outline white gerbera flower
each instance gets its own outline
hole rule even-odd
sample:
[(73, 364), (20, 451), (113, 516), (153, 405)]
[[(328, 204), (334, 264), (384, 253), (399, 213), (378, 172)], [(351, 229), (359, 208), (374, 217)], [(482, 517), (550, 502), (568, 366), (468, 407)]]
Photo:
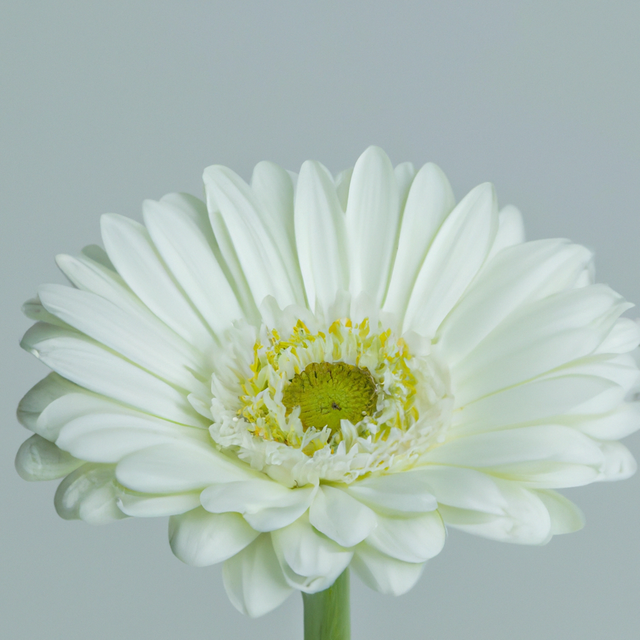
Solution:
[(349, 565), (371, 587), (385, 593), (402, 594), (416, 582), (427, 560), (442, 550), (446, 525), (500, 540), (535, 545), (583, 526), (579, 509), (553, 489), (627, 477), (635, 471), (634, 459), (617, 440), (640, 427), (638, 404), (628, 399), (639, 377), (631, 352), (640, 342), (638, 325), (619, 315), (631, 306), (607, 286), (593, 284), (590, 251), (564, 240), (524, 241), (519, 213), (512, 206), (499, 211), (492, 185), (480, 185), (456, 205), (446, 176), (432, 163), (416, 172), (409, 163), (393, 168), (383, 150), (372, 147), (336, 179), (318, 162), (305, 162), (297, 178), (271, 163), (257, 164), (249, 186), (227, 168), (213, 165), (204, 172), (207, 202), (177, 193), (144, 204), (145, 226), (111, 213), (101, 219), (105, 250), (89, 246), (79, 257), (59, 256), (58, 263), (75, 288), (46, 284), (24, 310), (37, 321), (21, 344), (54, 371), (25, 396), (17, 412), (22, 423), (36, 433), (18, 451), (17, 468), (26, 479), (63, 478), (55, 497), (59, 515), (99, 523), (130, 516), (170, 516), (170, 546), (181, 560), (198, 567), (224, 561), (224, 584), (235, 607), (255, 617), (274, 609), (294, 590), (312, 593), (327, 589)]

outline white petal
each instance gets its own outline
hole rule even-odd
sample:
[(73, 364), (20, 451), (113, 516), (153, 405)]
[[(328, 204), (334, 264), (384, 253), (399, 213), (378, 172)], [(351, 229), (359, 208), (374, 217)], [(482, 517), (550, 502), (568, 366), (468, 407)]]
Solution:
[(570, 286), (584, 266), (591, 258), (590, 252), (582, 246), (570, 244), (563, 240), (541, 240), (515, 246), (507, 249), (489, 263), (445, 321), (439, 331), (439, 347), (449, 364), (453, 365), (467, 354), (501, 322), (511, 313), (523, 304), (537, 301)]
[(56, 442), (57, 446), (84, 460), (93, 462), (116, 463), (126, 456), (136, 451), (161, 444), (177, 444), (186, 440), (211, 441), (207, 430), (187, 427), (142, 414), (137, 415), (109, 412), (86, 414), (67, 422), (62, 428)]
[(488, 260), (490, 260), (499, 252), (508, 247), (523, 243), (525, 242), (525, 236), (523, 220), (520, 211), (515, 207), (510, 204), (500, 210), (498, 217), (498, 229), (493, 244), (489, 253)]
[(551, 531), (552, 535), (556, 535), (570, 533), (580, 530), (584, 525), (584, 516), (582, 512), (576, 505), (560, 494), (551, 490), (542, 490), (535, 493), (542, 501), (549, 512), (551, 520)]
[(524, 489), (517, 483), (503, 481), (494, 477), (493, 481), (501, 493), (504, 503), (503, 514), (497, 515), (471, 510), (459, 509), (442, 505), (439, 510), (446, 524), (473, 534), (501, 541), (523, 544), (545, 544), (551, 538), (551, 518), (545, 504), (534, 492)]
[[(254, 168), (251, 181), (251, 189), (259, 205), (267, 227), (273, 235), (275, 244), (279, 249), (287, 266), (289, 273), (298, 273), (299, 268), (294, 229), (294, 185), (292, 176), (284, 169), (272, 162), (263, 161), (257, 164)], [(302, 283), (298, 281), (295, 286), (300, 287)]]
[(353, 556), (353, 552), (344, 549), (331, 540), (320, 534), (309, 524), (308, 519), (303, 517), (283, 528), (273, 532), (272, 537), (273, 545), (288, 583), (293, 587), (307, 593), (314, 593), (329, 588), (346, 568), (349, 564)]
[(164, 495), (156, 495), (133, 492), (118, 486), (118, 506), (122, 512), (129, 516), (138, 517), (153, 517), (172, 516), (190, 511), (200, 507), (199, 492)]
[(130, 314), (109, 301), (95, 294), (59, 285), (45, 285), (39, 288), (39, 294), (44, 306), (53, 314), (81, 332), (168, 381), (190, 391), (200, 386), (191, 373), (192, 362), (184, 358), (180, 352), (156, 333), (149, 331), (149, 327), (139, 321), (139, 317)]
[(495, 329), (463, 360), (451, 369), (452, 378), (455, 382), (454, 394), (458, 403), (463, 404), (498, 390), (530, 379), (593, 352), (610, 330), (617, 317), (627, 306), (620, 297), (604, 285), (594, 285), (557, 294), (523, 307)]
[(593, 376), (575, 375), (567, 375), (551, 378), (545, 378), (509, 388), (458, 408), (454, 414), (454, 425), (450, 434), (457, 436), (493, 430), (521, 423), (539, 421), (562, 415), (585, 402), (617, 386), (605, 379)]
[(253, 617), (258, 617), (268, 613), (282, 604), (292, 591), (285, 579), (272, 545), (270, 534), (262, 534), (251, 544), (243, 550), (225, 562), (223, 569), (224, 585), (228, 596), (232, 603), (240, 612)]
[(220, 485), (213, 485), (202, 491), (201, 502), (205, 509), (214, 513), (235, 512), (241, 513), (253, 528), (260, 531), (271, 531), (288, 525), (298, 518), (306, 511), (314, 496), (316, 487), (306, 487), (295, 489), (289, 489), (272, 480), (265, 480), (257, 479), (237, 482), (230, 482)]
[(362, 581), (371, 588), (382, 593), (398, 596), (404, 594), (412, 588), (420, 577), (424, 568), (424, 563), (407, 563), (383, 554), (366, 543), (361, 543), (357, 548), (352, 563), (352, 567)]
[[(598, 376), (613, 383), (621, 389), (617, 400), (613, 389), (607, 395), (611, 396), (611, 405), (605, 411), (611, 410), (624, 399), (628, 392), (632, 390), (639, 382), (640, 372), (634, 358), (631, 354), (595, 354), (571, 363), (563, 368), (563, 372), (583, 374), (593, 376)], [(575, 410), (577, 412), (592, 413), (605, 412), (601, 407), (602, 402), (596, 396), (593, 408), (588, 401)]]
[(169, 327), (188, 342), (206, 353), (210, 350), (213, 338), (209, 330), (169, 273), (159, 256), (145, 228), (133, 220), (114, 214), (106, 214), (101, 217), (102, 238), (109, 256), (124, 280), (143, 303)]
[(214, 234), (212, 219), (218, 220), (220, 216), (216, 206), (215, 211), (209, 212), (205, 203), (189, 194), (183, 193), (170, 193), (160, 198), (160, 203), (169, 205), (174, 209), (185, 215), (196, 224), (201, 234), (206, 240), (210, 250), (236, 295), (246, 318), (256, 319), (257, 315), (256, 305), (234, 251), (233, 247), (228, 245), (229, 240), (225, 229), (220, 229), (221, 233), (216, 238), (217, 230)]
[(23, 479), (31, 481), (40, 480), (49, 480), (63, 477), (83, 464), (83, 460), (78, 460), (67, 452), (63, 451), (54, 444), (40, 436), (36, 434), (25, 441), (19, 449), (15, 461), (15, 466), (18, 473)]
[(348, 289), (348, 273), (345, 216), (340, 205), (332, 178), (327, 169), (318, 162), (308, 161), (301, 166), (295, 202), (295, 231), (298, 254), (308, 300), (313, 309), (316, 303), (325, 310), (335, 301), (337, 291)]
[(58, 375), (54, 371), (40, 381), (23, 397), (18, 406), (17, 413), (17, 417), (20, 423), (28, 429), (43, 436), (50, 440), (55, 440), (57, 433), (52, 437), (48, 437), (37, 428), (37, 424), (39, 417), (46, 407), (59, 398), (67, 394), (74, 392), (79, 391), (81, 388)]
[(626, 318), (619, 318), (608, 335), (597, 349), (596, 353), (626, 353), (635, 349), (640, 345), (640, 324), (636, 321)]
[(242, 480), (253, 475), (249, 468), (225, 456), (212, 447), (194, 442), (184, 441), (170, 445), (158, 445), (130, 454), (120, 461), (116, 468), (116, 477), (121, 484), (135, 491), (154, 493), (168, 493), (189, 491), (205, 487), (212, 484)]
[(348, 548), (354, 546), (366, 538), (375, 527), (377, 522), (376, 514), (370, 509), (344, 491), (325, 485), (320, 485), (309, 510), (309, 518), (312, 525), (324, 534), (342, 546)]
[(144, 220), (156, 248), (173, 276), (207, 324), (218, 337), (236, 320), (244, 315), (237, 297), (215, 256), (206, 237), (191, 219), (167, 203), (145, 200), (143, 207)]
[(430, 487), (439, 504), (439, 510), (442, 505), (446, 505), (460, 509), (497, 515), (503, 514), (507, 501), (491, 476), (475, 470), (451, 466), (430, 465), (419, 472)]
[(184, 395), (168, 384), (79, 333), (37, 322), (25, 335), (21, 343), (22, 347), (37, 357), (60, 375), (85, 388), (118, 401), (170, 420), (194, 426), (205, 425), (204, 420), (191, 406)]
[(367, 543), (384, 554), (405, 562), (416, 563), (424, 562), (439, 553), (444, 546), (446, 534), (442, 519), (438, 512), (434, 512), (408, 517), (394, 517), (378, 516), (378, 525), (367, 539)]
[(57, 513), (64, 519), (81, 519), (92, 524), (102, 524), (127, 517), (118, 508), (113, 466), (87, 463), (66, 477), (59, 486), (56, 492), (54, 502)]
[(146, 307), (132, 291), (118, 274), (104, 265), (83, 255), (76, 257), (65, 255), (57, 255), (56, 260), (57, 264), (70, 281), (80, 290), (93, 293), (109, 301), (135, 319), (141, 329), (163, 342), (171, 345), (171, 349), (181, 354), (183, 360), (196, 370), (200, 367), (202, 359), (201, 353), (192, 345), (172, 330)]
[(206, 240), (210, 250), (236, 295), (244, 312), (246, 318), (255, 319), (257, 309), (250, 291), (232, 247), (231, 246), (232, 258), (231, 263), (227, 262), (223, 254), (228, 253), (227, 248), (223, 251), (219, 241), (229, 240), (223, 236), (217, 238), (212, 227), (212, 216), (207, 209), (207, 205), (197, 198), (185, 193), (170, 193), (160, 198), (160, 203), (167, 204), (193, 221), (197, 226), (201, 234)]
[(421, 460), (438, 464), (449, 464), (480, 468), (490, 468), (498, 472), (506, 465), (516, 465), (520, 463), (542, 461), (590, 465), (596, 466), (602, 463), (602, 455), (598, 447), (591, 439), (572, 428), (558, 425), (540, 425), (478, 434), (451, 440), (427, 453)]
[(456, 207), (445, 220), (435, 238), (420, 269), (408, 304), (404, 325), (404, 330), (414, 330), (422, 335), (433, 336), (441, 323), (457, 302), (484, 262), (493, 242), (497, 228), (497, 204), (493, 185), (483, 184), (472, 190)]
[(597, 439), (606, 440), (611, 440), (623, 438), (640, 429), (640, 403), (636, 402), (620, 404), (616, 409), (604, 415), (581, 417), (574, 427), (589, 436)]
[(399, 213), (399, 196), (395, 177), (392, 166), (384, 151), (376, 147), (369, 147), (356, 162), (350, 184), (346, 216), (350, 264), (350, 291), (355, 296), (365, 291), (378, 305), (382, 302), (386, 293), (398, 233)]
[(251, 528), (242, 517), (235, 513), (211, 514), (201, 508), (197, 508), (180, 515), (171, 516), (169, 523), (169, 539), (172, 551), (181, 560), (187, 564), (200, 567), (216, 564), (230, 558), (244, 549), (260, 534)]
[(115, 268), (104, 249), (98, 245), (92, 244), (84, 247), (81, 251), (81, 255), (115, 273)]
[(49, 403), (41, 412), (37, 418), (34, 430), (44, 437), (52, 441), (56, 441), (62, 428), (68, 423), (78, 418), (94, 414), (111, 413), (116, 413), (121, 415), (148, 416), (107, 398), (89, 392), (75, 385), (70, 385), (71, 389), (65, 394)]
[(343, 211), (346, 211), (347, 207), (350, 184), (353, 173), (353, 168), (349, 168), (337, 174), (334, 181), (336, 186), (336, 191)]
[(433, 495), (421, 472), (408, 472), (372, 477), (356, 482), (349, 486), (348, 492), (360, 501), (371, 507), (377, 512), (391, 515), (413, 513), (423, 513), (434, 510), (437, 505), (436, 500)]
[(403, 213), (397, 250), (388, 292), (384, 304), (384, 310), (402, 315), (406, 308), (421, 266), (432, 242), (443, 221), (456, 204), (450, 184), (441, 169), (434, 164), (428, 163), (421, 168), (412, 182)]
[(37, 322), (44, 322), (67, 328), (68, 328), (68, 324), (45, 309), (39, 297), (35, 297), (25, 302), (22, 307), (22, 311), (25, 316)]
[(637, 469), (637, 464), (633, 456), (625, 446), (618, 441), (599, 443), (604, 456), (604, 463), (600, 470), (599, 480), (609, 481), (613, 481), (626, 479), (634, 475)]
[(399, 196), (400, 208), (403, 209), (406, 203), (411, 185), (416, 175), (416, 171), (414, 165), (410, 162), (404, 162), (394, 167), (394, 172)]
[(220, 213), (254, 298), (258, 305), (268, 295), (273, 295), (281, 306), (304, 302), (303, 292), (301, 291), (299, 270), (289, 273), (283, 254), (287, 247), (278, 247), (272, 234), (266, 224), (258, 203), (248, 186), (233, 171), (221, 166), (211, 166), (204, 171), (204, 179), (207, 195), (211, 194)]

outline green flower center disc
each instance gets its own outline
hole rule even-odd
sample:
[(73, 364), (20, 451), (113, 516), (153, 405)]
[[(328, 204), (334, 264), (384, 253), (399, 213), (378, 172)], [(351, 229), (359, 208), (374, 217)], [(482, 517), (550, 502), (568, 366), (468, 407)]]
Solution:
[(296, 407), (300, 407), (300, 419), (305, 430), (311, 427), (321, 430), (327, 425), (333, 433), (340, 431), (340, 420), (346, 419), (355, 424), (362, 420), (366, 415), (372, 415), (376, 407), (376, 387), (371, 375), (367, 370), (341, 362), (329, 363), (310, 363), (301, 373), (295, 375), (283, 392), (283, 403), (287, 410), (287, 415)]

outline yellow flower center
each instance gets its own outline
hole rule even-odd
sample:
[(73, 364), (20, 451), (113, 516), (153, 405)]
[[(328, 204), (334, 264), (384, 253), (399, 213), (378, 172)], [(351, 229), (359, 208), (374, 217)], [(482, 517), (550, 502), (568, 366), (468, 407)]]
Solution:
[(431, 342), (416, 334), (400, 335), (377, 320), (372, 327), (368, 319), (355, 323), (346, 316), (326, 325), (311, 317), (296, 320), (288, 329), (289, 318), (277, 319), (278, 329), (264, 325), (254, 331), (238, 326), (236, 340), (220, 360), (220, 372), (212, 376), (211, 435), (219, 447), (288, 486), (301, 486), (321, 480), (349, 483), (370, 473), (411, 468), (425, 451), (438, 442), (451, 421), (452, 402), (447, 371), (431, 353)]
[(341, 362), (330, 363), (321, 362), (308, 364), (303, 371), (295, 375), (283, 392), (283, 403), (287, 410), (288, 416), (295, 407), (300, 407), (299, 417), (305, 431), (311, 427), (320, 430), (327, 426), (334, 434), (340, 430), (341, 420), (346, 419), (356, 424), (366, 416), (371, 416), (376, 409), (376, 385), (371, 375), (367, 370)]

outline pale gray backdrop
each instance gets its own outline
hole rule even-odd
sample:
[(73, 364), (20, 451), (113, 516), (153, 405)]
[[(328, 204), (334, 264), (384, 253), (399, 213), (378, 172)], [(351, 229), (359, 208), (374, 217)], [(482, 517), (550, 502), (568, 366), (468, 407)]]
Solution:
[[(201, 194), (200, 174), (207, 164), (223, 163), (248, 178), (253, 164), (267, 158), (295, 170), (307, 158), (319, 159), (336, 172), (350, 164), (372, 142), (386, 149), (393, 161), (437, 162), (447, 173), (459, 198), (480, 181), (495, 182), (501, 204), (514, 203), (524, 212), (529, 238), (565, 236), (591, 247), (596, 253), (598, 278), (639, 303), (640, 171), (640, 6), (639, 2), (550, 1), (414, 2), (28, 1), (3, 0), (0, 8), (2, 284), (2, 428), (0, 432), (0, 626), (3, 639), (101, 640), (251, 638), (282, 640), (301, 638), (301, 601), (297, 595), (260, 621), (243, 617), (227, 602), (218, 568), (196, 569), (181, 564), (168, 549), (165, 520), (130, 520), (103, 527), (59, 520), (52, 505), (55, 483), (31, 484), (19, 479), (12, 464), (16, 449), (29, 434), (17, 424), (13, 413), (20, 396), (47, 371), (16, 345), (30, 323), (19, 314), (20, 305), (43, 282), (63, 282), (54, 265), (53, 256), (99, 240), (98, 218), (105, 211), (139, 217), (141, 200), (177, 190)], [(640, 638), (640, 477), (621, 483), (595, 485), (567, 492), (586, 511), (587, 528), (538, 548), (509, 546), (452, 532), (443, 552), (430, 563), (415, 589), (401, 598), (378, 595), (353, 580), (353, 640), (385, 638), (455, 640)], [(640, 456), (640, 436), (626, 442)]]

